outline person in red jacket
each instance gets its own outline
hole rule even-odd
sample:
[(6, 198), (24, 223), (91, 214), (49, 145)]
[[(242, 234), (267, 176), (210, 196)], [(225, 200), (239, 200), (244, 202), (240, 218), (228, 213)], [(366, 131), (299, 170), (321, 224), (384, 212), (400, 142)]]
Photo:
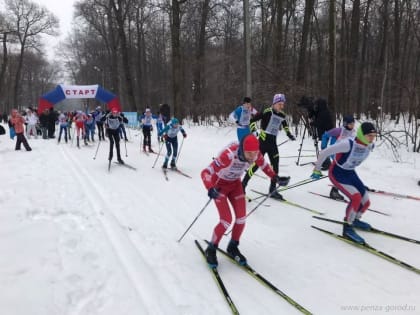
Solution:
[(208, 191), (208, 196), (214, 200), (219, 214), (219, 223), (215, 226), (211, 240), (205, 252), (208, 265), (212, 268), (216, 268), (218, 264), (216, 254), (216, 250), (223, 235), (232, 222), (232, 214), (228, 202), (229, 200), (236, 218), (233, 224), (232, 237), (227, 248), (227, 252), (241, 265), (246, 265), (247, 261), (244, 255), (241, 254), (238, 248), (240, 238), (245, 226), (246, 216), (246, 201), (244, 191), (242, 187), (241, 178), (243, 174), (254, 162), (263, 170), (265, 174), (271, 178), (281, 186), (286, 186), (291, 177), (278, 177), (259, 151), (259, 141), (254, 135), (250, 134), (243, 137), (240, 143), (234, 142), (227, 147), (214, 159), (210, 165), (201, 172), (201, 177), (205, 187)]
[(24, 144), (23, 145), (27, 151), (32, 151), (32, 150), (27, 141), (27, 140), (24, 135), (24, 127), (25, 119), (20, 115), (16, 109), (11, 110), (11, 117), (10, 121), (12, 125), (14, 128), (17, 138), (15, 148), (15, 150), (20, 150), (21, 148), (21, 144)]

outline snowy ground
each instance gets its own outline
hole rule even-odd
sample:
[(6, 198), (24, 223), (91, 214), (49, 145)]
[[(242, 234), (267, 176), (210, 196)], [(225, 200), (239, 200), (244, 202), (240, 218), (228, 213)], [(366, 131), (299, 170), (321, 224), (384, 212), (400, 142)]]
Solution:
[[(160, 170), (162, 159), (152, 168), (156, 155), (147, 156), (139, 150), (140, 134), (132, 129), (126, 157), (124, 144), (122, 148), (124, 161), (138, 168), (136, 172), (113, 163), (111, 173), (107, 171), (108, 142), (102, 144), (94, 161), (96, 144), (78, 149), (70, 144), (58, 144), (55, 140), (30, 139), (33, 152), (14, 151), (14, 142), (6, 135), (0, 137), (0, 262), (0, 315), (59, 315), (226, 314), (231, 313), (192, 240), (209, 238), (218, 218), (215, 206), (210, 204), (181, 243), (176, 242), (209, 199), (199, 177), (200, 172), (223, 147), (237, 136), (232, 127), (223, 128), (184, 126), (188, 135), (184, 143), (178, 164), (180, 169), (191, 175), (192, 179), (170, 172), (168, 183)], [(420, 283), (419, 275), (310, 228), (315, 224), (340, 234), (341, 226), (313, 219), (310, 212), (269, 200), (248, 219), (240, 247), (254, 268), (307, 309), (316, 314), (420, 314)], [(358, 171), (365, 183), (372, 188), (419, 196), (420, 160), (419, 155), (401, 152), (404, 163), (394, 163), (390, 152), (383, 145), (378, 147)], [(297, 310), (219, 254), (219, 271), (240, 314), (300, 314)], [(375, 227), (420, 240), (420, 202), (371, 194), (372, 208), (389, 213), (390, 217), (367, 212), (364, 218)], [(287, 199), (326, 213), (327, 218), (343, 219), (344, 204), (312, 195), (308, 191), (329, 193), (328, 179), (282, 193)], [(420, 269), (420, 246), (383, 236), (364, 233), (365, 239), (373, 246), (415, 266)], [(296, 157), (280, 159), (280, 175), (291, 175), (291, 183), (310, 177), (312, 166), (296, 166)], [(299, 140), (280, 146), (280, 157), (298, 155)], [(268, 188), (268, 180), (255, 175), (248, 186), (265, 192)], [(304, 154), (314, 154), (312, 139), (305, 139), (303, 144)], [(227, 236), (220, 245), (224, 248), (228, 241)], [(278, 142), (285, 140), (285, 134), (281, 133)], [(256, 203), (249, 203), (248, 210), (252, 209)], [(154, 149), (158, 147), (154, 134)], [(303, 162), (314, 159), (306, 156)]]

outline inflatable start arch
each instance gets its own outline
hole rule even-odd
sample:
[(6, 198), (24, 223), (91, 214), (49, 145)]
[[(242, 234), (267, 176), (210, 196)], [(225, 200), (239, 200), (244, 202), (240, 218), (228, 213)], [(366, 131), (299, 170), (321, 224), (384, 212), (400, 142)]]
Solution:
[(98, 85), (57, 85), (55, 89), (41, 96), (39, 100), (38, 107), (38, 114), (42, 113), (46, 109), (53, 108), (55, 104), (65, 99), (81, 99), (94, 98), (99, 100), (108, 104), (108, 109), (116, 109), (121, 112), (121, 107), (117, 96)]

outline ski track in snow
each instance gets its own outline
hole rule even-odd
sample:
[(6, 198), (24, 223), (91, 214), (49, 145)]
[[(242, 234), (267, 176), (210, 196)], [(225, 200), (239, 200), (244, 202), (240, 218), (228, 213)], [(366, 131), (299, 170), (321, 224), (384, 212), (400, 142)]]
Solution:
[[(127, 274), (127, 278), (131, 281), (133, 286), (137, 291), (142, 303), (146, 306), (142, 311), (146, 313), (163, 314), (168, 314), (175, 306), (170, 297), (164, 290), (162, 285), (156, 285), (157, 274), (153, 271), (153, 266), (148, 263), (137, 246), (132, 241), (127, 235), (127, 232), (117, 218), (110, 206), (115, 204), (102, 190), (83, 165), (67, 151), (61, 150), (63, 158), (68, 160), (74, 174), (78, 180), (97, 215), (107, 237), (122, 265), (124, 270)], [(143, 283), (154, 284), (147, 287), (140, 285)], [(159, 295), (162, 299), (156, 300), (152, 298)]]

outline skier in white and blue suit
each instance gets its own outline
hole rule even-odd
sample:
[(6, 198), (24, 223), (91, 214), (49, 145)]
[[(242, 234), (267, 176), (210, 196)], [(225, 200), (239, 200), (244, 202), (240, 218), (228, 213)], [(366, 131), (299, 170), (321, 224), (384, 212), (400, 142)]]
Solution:
[(354, 227), (364, 230), (370, 230), (371, 226), (367, 223), (360, 220), (362, 215), (368, 208), (370, 204), (369, 196), (365, 186), (357, 174), (355, 170), (368, 156), (374, 146), (373, 142), (377, 133), (375, 126), (369, 122), (364, 122), (357, 130), (356, 137), (341, 140), (321, 151), (317, 160), (311, 178), (318, 179), (322, 176), (321, 169), (322, 164), (330, 155), (336, 155), (329, 169), (329, 177), (331, 181), (350, 201), (347, 205), (343, 228), (343, 236), (357, 243), (361, 244), (365, 243), (364, 239), (357, 234), (353, 229)]
[(176, 118), (172, 118), (165, 128), (160, 132), (159, 131), (159, 136), (163, 137), (166, 145), (167, 152), (164, 163), (162, 167), (166, 169), (168, 166), (168, 162), (172, 155), (171, 163), (170, 164), (171, 168), (176, 168), (176, 160), (178, 152), (178, 142), (177, 135), (180, 131), (185, 139), (187, 135), (185, 131), (179, 123), (179, 120)]
[(251, 98), (245, 97), (243, 101), (243, 104), (238, 106), (229, 116), (231, 120), (236, 122), (237, 126), (237, 130), (238, 142), (245, 136), (251, 133), (250, 128), (250, 121), (253, 115), (257, 114), (256, 109), (252, 107)]

